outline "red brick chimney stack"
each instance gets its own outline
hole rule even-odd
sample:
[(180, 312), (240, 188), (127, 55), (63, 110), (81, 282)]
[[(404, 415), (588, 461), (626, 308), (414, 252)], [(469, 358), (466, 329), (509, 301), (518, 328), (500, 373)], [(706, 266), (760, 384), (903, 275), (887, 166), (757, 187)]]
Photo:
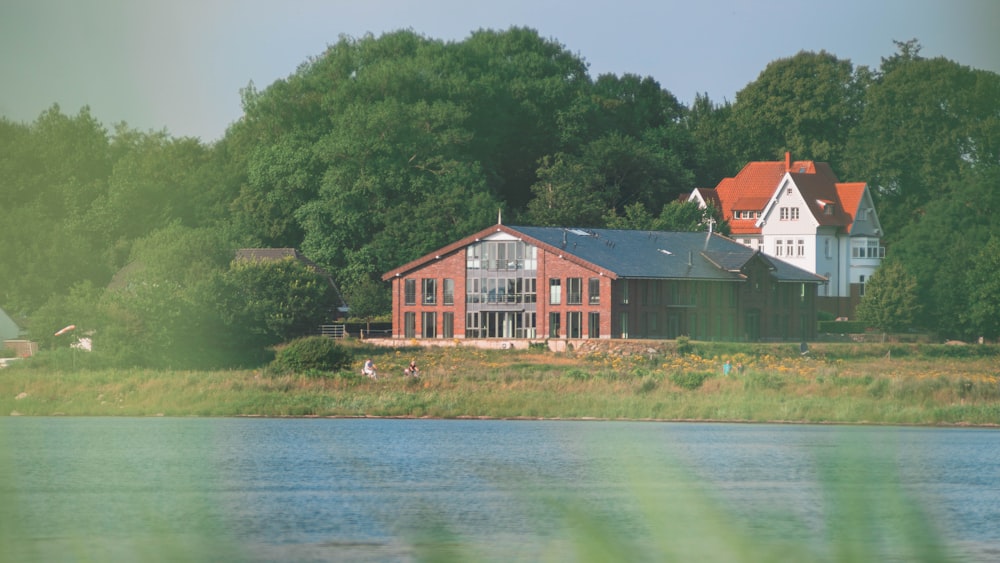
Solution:
[(785, 165), (786, 173), (790, 171), (791, 169), (791, 159), (790, 152), (786, 151), (785, 156)]

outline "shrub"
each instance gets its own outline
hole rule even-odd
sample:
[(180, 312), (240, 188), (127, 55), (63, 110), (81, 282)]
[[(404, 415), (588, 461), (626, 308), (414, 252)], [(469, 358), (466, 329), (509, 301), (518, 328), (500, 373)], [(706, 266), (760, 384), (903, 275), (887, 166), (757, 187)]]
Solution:
[(311, 336), (297, 339), (292, 341), (284, 348), (279, 350), (272, 365), (276, 371), (285, 373), (290, 372), (305, 373), (326, 372), (335, 371), (345, 367), (349, 364), (350, 356), (346, 350), (332, 339), (319, 336)]
[(643, 378), (641, 383), (637, 390), (637, 393), (642, 394), (650, 393), (656, 389), (659, 383), (659, 382), (656, 378), (651, 376), (646, 376), (648, 377)]
[(670, 375), (671, 382), (679, 387), (689, 390), (694, 390), (700, 388), (706, 379), (708, 379), (712, 374), (708, 372), (676, 372)]
[(778, 390), (784, 387), (786, 382), (783, 378), (776, 374), (768, 372), (751, 372), (744, 380), (744, 389), (761, 389)]

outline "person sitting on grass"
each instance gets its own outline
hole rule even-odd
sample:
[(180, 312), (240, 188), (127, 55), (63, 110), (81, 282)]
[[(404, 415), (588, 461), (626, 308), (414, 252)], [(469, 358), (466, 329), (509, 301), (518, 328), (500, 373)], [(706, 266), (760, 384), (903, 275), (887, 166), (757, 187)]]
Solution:
[(404, 375), (407, 376), (418, 377), (420, 371), (415, 362), (415, 360), (411, 360), (409, 364), (404, 370)]
[(370, 358), (365, 360), (362, 371), (362, 374), (372, 379), (377, 379), (377, 373), (375, 365)]

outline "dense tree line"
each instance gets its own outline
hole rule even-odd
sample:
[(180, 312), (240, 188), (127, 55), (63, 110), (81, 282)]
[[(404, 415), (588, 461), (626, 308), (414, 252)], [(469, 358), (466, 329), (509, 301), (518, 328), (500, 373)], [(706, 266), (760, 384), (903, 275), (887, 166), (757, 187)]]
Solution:
[[(895, 276), (912, 276), (918, 296), (911, 324), (935, 329), (950, 337), (997, 336), (996, 252), (990, 224), (1000, 204), (1000, 76), (941, 58), (923, 59), (917, 41), (897, 42), (896, 51), (873, 70), (825, 52), (803, 52), (771, 63), (730, 102), (699, 95), (688, 108), (651, 77), (588, 74), (585, 59), (530, 29), (512, 28), (505, 31), (479, 30), (461, 42), (443, 42), (408, 31), (356, 38), (343, 37), (289, 75), (260, 90), (251, 84), (242, 92), (244, 115), (214, 144), (116, 125), (110, 131), (83, 109), (73, 116), (55, 105), (28, 125), (0, 119), (0, 190), (5, 212), (0, 228), (0, 304), (42, 339), (59, 323), (74, 321), (119, 337), (123, 350), (131, 339), (160, 361), (182, 346), (239, 349), (294, 335), (261, 305), (280, 301), (267, 286), (308, 272), (249, 272), (231, 263), (236, 248), (250, 246), (296, 247), (332, 273), (340, 287), (367, 303), (379, 302), (372, 285), (380, 273), (492, 223), (501, 209), (506, 223), (627, 228), (698, 229), (704, 216), (677, 199), (697, 186), (712, 187), (751, 160), (778, 160), (789, 150), (795, 158), (828, 161), (843, 181), (866, 181), (873, 189)], [(242, 306), (236, 295), (270, 296)]]

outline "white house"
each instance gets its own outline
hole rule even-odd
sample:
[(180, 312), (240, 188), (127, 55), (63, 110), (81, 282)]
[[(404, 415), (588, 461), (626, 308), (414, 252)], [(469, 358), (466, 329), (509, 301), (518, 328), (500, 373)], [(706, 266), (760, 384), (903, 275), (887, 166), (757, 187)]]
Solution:
[(724, 219), (729, 222), (731, 235), (737, 241), (826, 278), (827, 284), (818, 288), (820, 308), (839, 316), (850, 316), (864, 292), (864, 285), (878, 267), (885, 253), (880, 242), (882, 231), (868, 186), (864, 183), (840, 183), (827, 163), (808, 161), (793, 162), (787, 152), (785, 162), (750, 162), (736, 177), (724, 179), (715, 189), (695, 189), (688, 199), (704, 205), (712, 204), (721, 210)]

